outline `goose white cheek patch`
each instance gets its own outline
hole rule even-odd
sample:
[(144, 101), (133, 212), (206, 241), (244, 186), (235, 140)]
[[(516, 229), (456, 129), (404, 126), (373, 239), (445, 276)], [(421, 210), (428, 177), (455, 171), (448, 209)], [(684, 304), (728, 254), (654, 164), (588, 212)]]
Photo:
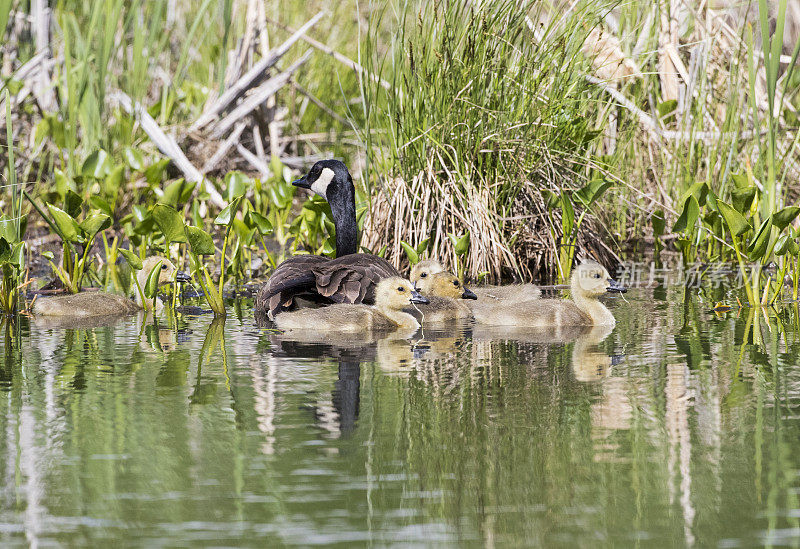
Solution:
[(311, 188), (314, 192), (327, 200), (326, 192), (329, 184), (335, 175), (333, 171), (329, 168), (324, 168), (321, 173), (319, 177), (312, 183)]

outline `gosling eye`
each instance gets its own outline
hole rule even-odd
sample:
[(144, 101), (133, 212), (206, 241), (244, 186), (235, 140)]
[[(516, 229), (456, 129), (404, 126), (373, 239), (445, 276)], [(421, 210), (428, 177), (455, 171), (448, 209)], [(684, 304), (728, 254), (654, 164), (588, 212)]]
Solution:
[(427, 277), (427, 273), (426, 272), (422, 272), (420, 275), (420, 278), (425, 278)]
[(453, 284), (455, 287), (459, 287), (459, 281), (455, 280), (454, 282), (453, 280)]
[(405, 291), (405, 288), (401, 287), (399, 287), (397, 288), (398, 292), (402, 292), (401, 293)]
[(601, 278), (601, 275), (598, 273), (596, 273), (592, 276), (597, 279)]
[(162, 264), (161, 268), (162, 270), (166, 270), (167, 269), (167, 265), (166, 264)]

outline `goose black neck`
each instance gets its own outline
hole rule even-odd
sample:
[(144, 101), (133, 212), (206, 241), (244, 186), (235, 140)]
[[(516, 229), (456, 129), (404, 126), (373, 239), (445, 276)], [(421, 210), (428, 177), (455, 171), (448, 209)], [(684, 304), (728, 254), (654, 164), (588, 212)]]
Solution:
[(333, 220), (336, 230), (336, 256), (339, 257), (357, 253), (358, 249), (358, 230), (356, 218), (354, 199), (343, 204), (337, 204), (338, 208), (331, 204), (332, 208)]

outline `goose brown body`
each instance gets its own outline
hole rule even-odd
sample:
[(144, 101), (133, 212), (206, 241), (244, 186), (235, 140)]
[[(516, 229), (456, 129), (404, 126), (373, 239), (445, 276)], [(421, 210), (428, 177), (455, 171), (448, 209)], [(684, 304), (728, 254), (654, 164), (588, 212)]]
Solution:
[(281, 263), (267, 282), (262, 286), (257, 295), (255, 305), (255, 314), (258, 320), (273, 319), (279, 313), (295, 309), (298, 297), (325, 304), (343, 304), (374, 303), (376, 285), (385, 278), (399, 275), (398, 271), (386, 260), (375, 255), (358, 253), (357, 225), (355, 211), (355, 191), (352, 179), (345, 165), (337, 160), (324, 160), (316, 163), (305, 177), (295, 182), (296, 186), (310, 189), (327, 200), (330, 206), (336, 231), (336, 259), (312, 255), (294, 256)]
[(307, 308), (276, 314), (274, 321), (279, 329), (287, 331), (313, 331), (320, 334), (331, 333), (357, 333), (386, 332), (401, 329), (417, 329), (420, 325), (415, 318), (402, 310), (411, 303), (428, 301), (415, 291), (411, 283), (399, 277), (388, 277), (377, 283), (374, 306), (362, 304), (336, 304), (321, 308)]

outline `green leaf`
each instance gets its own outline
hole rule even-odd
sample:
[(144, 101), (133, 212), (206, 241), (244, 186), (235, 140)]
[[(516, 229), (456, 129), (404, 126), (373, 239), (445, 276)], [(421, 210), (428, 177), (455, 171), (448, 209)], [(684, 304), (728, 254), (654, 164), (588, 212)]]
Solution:
[(159, 198), (158, 202), (175, 207), (188, 201), (193, 191), (196, 186), (196, 182), (187, 182), (182, 178), (171, 183), (164, 188), (162, 196)]
[(72, 179), (59, 169), (54, 169), (54, 180), (57, 193), (62, 197), (66, 197), (67, 191), (76, 189), (75, 183)]
[(23, 269), (25, 264), (26, 246), (26, 242), (18, 242), (12, 246), (12, 251), (10, 261), (17, 269)]
[(470, 247), (470, 242), (471, 238), (468, 230), (458, 241), (455, 246), (455, 251), (458, 256), (462, 256), (467, 253)]
[(418, 245), (415, 249), (418, 255), (421, 255), (426, 251), (429, 244), (430, 238), (424, 238)]
[(734, 208), (721, 200), (717, 200), (717, 205), (720, 213), (724, 219), (732, 235), (737, 237), (742, 235), (752, 228), (745, 218)]
[(700, 212), (698, 201), (694, 196), (689, 196), (684, 203), (682, 211), (673, 228), (673, 232), (684, 233), (693, 231)]
[(652, 214), (651, 221), (655, 237), (658, 238), (664, 234), (666, 229), (666, 223), (663, 210), (659, 209)]
[(796, 241), (790, 234), (783, 234), (778, 239), (775, 246), (775, 256), (782, 256), (788, 253), (792, 256), (797, 256), (800, 250)]
[(71, 190), (68, 190), (65, 196), (64, 205), (64, 209), (69, 215), (73, 217), (77, 217), (80, 213), (83, 200), (81, 196)]
[(235, 213), (240, 201), (240, 198), (236, 198), (221, 211), (219, 215), (215, 218), (214, 223), (218, 225), (222, 225), (226, 226), (230, 224), (232, 218), (235, 217)]
[(41, 252), (41, 256), (48, 260), (53, 261), (55, 258), (53, 252), (45, 250)]
[(84, 162), (81, 169), (81, 173), (84, 177), (88, 177), (96, 179), (104, 179), (109, 173), (111, 169), (111, 163), (108, 155), (104, 150), (100, 149), (91, 153)]
[(68, 214), (64, 211), (47, 203), (47, 207), (52, 217), (62, 236), (66, 241), (73, 242), (77, 242), (78, 238), (78, 233), (79, 227), (76, 221)]
[(215, 252), (214, 242), (210, 234), (200, 228), (192, 226), (185, 226), (185, 234), (191, 248), (192, 253), (199, 255), (213, 255)]
[(752, 186), (744, 188), (739, 188), (731, 190), (731, 195), (732, 205), (735, 210), (741, 214), (745, 214), (749, 212), (751, 208), (756, 195), (756, 187)]
[(123, 248), (119, 248), (118, 251), (125, 259), (132, 269), (137, 270), (137, 271), (142, 269), (143, 265), (142, 261), (140, 257), (129, 250)]
[(187, 242), (184, 230), (185, 225), (181, 214), (173, 207), (162, 204), (156, 204), (152, 210), (152, 216), (156, 224), (164, 235), (168, 243), (177, 242)]
[(143, 173), (149, 185), (155, 185), (161, 182), (167, 167), (170, 161), (169, 159), (162, 159), (147, 167), (143, 172)]
[(89, 198), (89, 203), (92, 207), (101, 211), (109, 216), (113, 217), (114, 212), (112, 206), (105, 200), (99, 196), (94, 195)]
[(596, 201), (612, 186), (611, 182), (601, 179), (595, 179), (574, 193), (573, 196), (583, 205), (588, 208)]
[(126, 168), (124, 164), (120, 164), (113, 167), (109, 173), (105, 178), (104, 187), (109, 194), (115, 194), (123, 185)]
[(779, 231), (783, 231), (800, 213), (800, 207), (794, 206), (787, 206), (773, 215), (773, 224)]
[(12, 250), (10, 245), (5, 238), (0, 238), (0, 264), (5, 264), (10, 262)]
[(706, 197), (709, 191), (709, 188), (706, 182), (696, 182), (685, 192), (681, 199), (681, 202), (685, 202), (686, 198), (689, 196), (694, 196), (696, 199), (700, 207), (704, 206), (706, 202)]
[(131, 169), (141, 172), (144, 167), (145, 162), (143, 153), (138, 149), (130, 147), (126, 147), (123, 152), (124, 157), (126, 162)]
[(159, 282), (161, 271), (161, 266), (164, 261), (158, 261), (149, 274), (146, 281), (145, 286), (143, 289), (145, 296), (149, 299), (154, 298), (157, 294), (159, 286)]
[(770, 215), (761, 225), (755, 237), (751, 241), (748, 247), (747, 252), (749, 257), (754, 260), (759, 260), (763, 258), (768, 248), (771, 234), (772, 224), (772, 218)]
[(416, 265), (419, 261), (419, 257), (415, 249), (406, 242), (401, 240), (400, 244), (408, 257), (409, 261), (411, 265)]
[(237, 171), (232, 171), (225, 176), (227, 202), (230, 202), (239, 197), (245, 194), (248, 188), (252, 183), (252, 180), (244, 173)]
[(245, 223), (252, 228), (256, 228), (261, 235), (263, 236), (273, 233), (273, 226), (267, 218), (257, 212), (250, 210), (245, 217)]
[(540, 192), (546, 205), (548, 210), (551, 211), (556, 208), (560, 206), (560, 195), (548, 189), (541, 189)]
[(94, 212), (81, 222), (79, 226), (87, 236), (91, 239), (98, 233), (108, 228), (112, 225), (112, 220), (108, 215), (98, 212)]

